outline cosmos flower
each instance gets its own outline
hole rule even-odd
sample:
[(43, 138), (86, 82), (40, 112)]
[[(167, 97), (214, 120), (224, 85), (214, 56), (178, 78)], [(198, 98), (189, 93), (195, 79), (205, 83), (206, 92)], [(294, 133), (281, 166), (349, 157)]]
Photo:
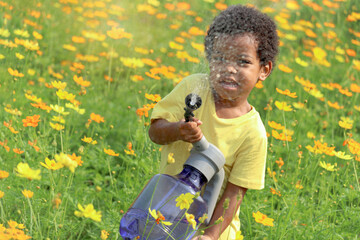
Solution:
[(75, 169), (78, 165), (77, 162), (72, 160), (67, 154), (61, 153), (55, 155), (55, 160), (59, 163), (66, 167), (73, 173), (74, 173)]
[(41, 162), (40, 163), (42, 166), (50, 170), (57, 170), (62, 168), (65, 166), (62, 163), (58, 162), (52, 159), (51, 161), (49, 158), (45, 158), (45, 163)]
[(160, 211), (156, 211), (155, 209), (151, 210), (149, 207), (149, 212), (151, 216), (155, 219), (156, 223), (158, 224), (162, 223), (161, 224), (169, 226), (173, 224), (172, 223), (167, 221), (163, 221), (165, 220), (165, 218), (161, 213)]
[(80, 204), (77, 205), (79, 210), (74, 212), (75, 216), (80, 217), (84, 217), (89, 218), (97, 222), (101, 222), (102, 214), (101, 216), (101, 211), (96, 211), (94, 208), (93, 204), (89, 204), (84, 207)]
[(104, 147), (104, 152), (109, 155), (112, 156), (119, 156), (119, 153), (115, 153), (112, 149), (105, 149)]
[(32, 191), (24, 189), (22, 192), (23, 195), (27, 198), (32, 198), (34, 194)]
[(191, 204), (193, 203), (195, 195), (194, 195), (190, 193), (184, 193), (186, 194), (181, 194), (180, 196), (176, 198), (176, 207), (178, 207), (182, 210), (183, 209), (189, 209)]
[(20, 177), (29, 179), (30, 180), (39, 180), (41, 179), (40, 172), (41, 174), (41, 170), (40, 169), (36, 170), (31, 169), (29, 165), (26, 163), (24, 163), (20, 162), (15, 169), (16, 173), (16, 175)]
[(256, 222), (263, 224), (265, 226), (274, 226), (273, 222), (274, 220), (274, 219), (267, 217), (267, 215), (260, 213), (262, 212), (257, 211), (256, 213), (253, 213), (253, 217), (254, 217)]
[(9, 173), (3, 170), (0, 170), (0, 180), (3, 179), (7, 178), (9, 175)]
[(25, 127), (36, 127), (38, 126), (38, 122), (42, 121), (40, 119), (40, 115), (34, 115), (32, 116), (27, 116), (26, 119), (24, 119), (22, 120), (24, 128)]
[(320, 161), (319, 164), (319, 166), (323, 168), (328, 171), (336, 171), (336, 169), (334, 169), (335, 165), (331, 165), (330, 163), (326, 163), (325, 161)]
[(192, 227), (195, 231), (197, 223), (197, 221), (196, 223), (195, 216), (193, 214), (189, 214), (186, 212), (185, 211), (185, 215), (188, 222)]

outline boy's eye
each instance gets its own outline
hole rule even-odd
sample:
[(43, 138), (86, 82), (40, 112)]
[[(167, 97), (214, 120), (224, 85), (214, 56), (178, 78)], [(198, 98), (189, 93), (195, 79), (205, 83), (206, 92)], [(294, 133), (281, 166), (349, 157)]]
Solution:
[(250, 64), (250, 61), (249, 61), (245, 59), (241, 59), (236, 62), (239, 64)]
[(215, 61), (226, 61), (224, 60), (226, 59), (221, 56), (214, 56), (213, 59)]

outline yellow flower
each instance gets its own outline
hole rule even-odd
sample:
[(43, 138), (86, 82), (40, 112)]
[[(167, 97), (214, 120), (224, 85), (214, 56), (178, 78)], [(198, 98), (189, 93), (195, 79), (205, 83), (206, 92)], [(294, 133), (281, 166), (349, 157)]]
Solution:
[(3, 193), (0, 189), (0, 199), (3, 198), (4, 194), (5, 196), (4, 191)]
[(280, 110), (287, 111), (291, 111), (293, 110), (291, 106), (292, 105), (289, 105), (285, 102), (275, 101), (275, 106)]
[(170, 164), (175, 163), (175, 161), (174, 156), (173, 158), (174, 153), (170, 153), (168, 154), (168, 158), (167, 162)]
[(71, 103), (67, 103), (66, 102), (65, 107), (72, 109), (76, 111), (80, 114), (81, 114), (81, 115), (85, 113), (85, 109), (80, 109), (78, 106)]
[(339, 151), (337, 152), (335, 152), (335, 156), (341, 159), (348, 160), (354, 159), (353, 158), (353, 157), (349, 155), (346, 155), (345, 152)]
[(55, 160), (59, 163), (66, 167), (73, 173), (74, 173), (75, 169), (78, 165), (77, 162), (72, 160), (67, 154), (61, 153), (55, 155)]
[(52, 86), (60, 90), (61, 88), (61, 90), (66, 89), (64, 88), (68, 85), (67, 84), (66, 82), (58, 81), (52, 81), (51, 84)]
[(182, 194), (176, 199), (177, 205), (176, 203), (176, 207), (178, 207), (182, 210), (183, 209), (189, 209), (190, 206), (193, 202), (194, 197), (195, 197), (194, 195), (190, 193), (185, 193), (187, 194)]
[(50, 106), (52, 109), (54, 111), (60, 114), (64, 115), (68, 115), (69, 113), (70, 112), (65, 112), (65, 111), (64, 107), (58, 105), (54, 105), (50, 104)]
[(264, 214), (262, 214), (262, 213), (258, 211), (259, 212), (253, 213), (253, 217), (254, 217), (256, 222), (260, 223), (266, 226), (274, 226), (273, 221), (275, 220), (271, 218), (266, 217), (268, 216)]
[(27, 198), (32, 198), (34, 193), (32, 191), (24, 189), (22, 192), (23, 195)]
[(73, 101), (74, 100), (76, 96), (74, 94), (70, 93), (68, 93), (68, 92), (61, 89), (59, 89), (56, 93), (59, 98), (61, 99), (65, 99), (69, 101)]
[(16, 57), (21, 60), (25, 58), (22, 54), (18, 53), (15, 53)]
[(27, 163), (24, 163), (20, 162), (15, 169), (16, 173), (17, 176), (29, 179), (30, 180), (39, 180), (41, 179), (40, 172), (41, 174), (41, 170), (35, 170), (31, 169)]
[(41, 165), (50, 170), (57, 170), (64, 167), (62, 163), (57, 162), (54, 160), (52, 159), (51, 161), (49, 158), (45, 158), (45, 163), (41, 162), (40, 163)]
[(103, 240), (107, 239), (109, 235), (109, 234), (106, 230), (102, 230), (101, 233), (100, 239), (101, 238)]
[(336, 171), (336, 169), (334, 169), (335, 165), (331, 165), (330, 163), (327, 163), (323, 161), (320, 161), (319, 165), (323, 168), (328, 171)]
[(55, 123), (55, 124), (51, 122), (49, 123), (51, 127), (51, 128), (56, 129), (54, 130), (60, 131), (64, 129), (65, 127), (65, 126), (58, 123)]
[(243, 236), (241, 231), (240, 230), (236, 232), (236, 236), (235, 240), (243, 240), (244, 238), (244, 236)]
[(341, 120), (339, 122), (339, 126), (345, 129), (350, 129), (354, 126), (353, 125), (354, 120), (349, 119), (351, 118), (345, 117), (341, 117)]
[(97, 141), (92, 139), (93, 138), (84, 136), (84, 138), (80, 139), (83, 141), (87, 143), (89, 143), (93, 145), (97, 144)]
[(150, 214), (155, 220), (157, 224), (161, 223), (161, 224), (169, 226), (173, 224), (170, 222), (165, 221), (164, 222), (165, 218), (160, 212), (161, 211), (156, 211), (155, 209), (151, 210), (149, 207), (149, 212)]
[(75, 216), (80, 217), (84, 217), (89, 218), (95, 221), (100, 222), (101, 222), (101, 216), (102, 218), (101, 211), (96, 211), (94, 208), (93, 204), (89, 204), (85, 206), (85, 208), (80, 204), (78, 204), (78, 209), (81, 211), (76, 211), (74, 212)]
[(105, 149), (104, 147), (104, 152), (109, 155), (112, 156), (119, 156), (119, 153), (115, 153), (112, 149)]
[(186, 211), (185, 215), (187, 220), (189, 224), (191, 224), (194, 230), (196, 229), (197, 221), (196, 223), (195, 216), (192, 214), (188, 214)]

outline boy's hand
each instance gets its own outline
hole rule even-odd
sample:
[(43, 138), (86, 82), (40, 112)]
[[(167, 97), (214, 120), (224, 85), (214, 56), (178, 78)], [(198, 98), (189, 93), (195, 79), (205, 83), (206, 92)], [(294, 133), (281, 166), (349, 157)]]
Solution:
[(180, 140), (187, 142), (192, 143), (199, 141), (200, 141), (203, 135), (199, 126), (203, 123), (199, 120), (200, 119), (192, 118), (190, 122), (186, 122), (183, 120), (182, 119), (179, 123), (179, 136)]
[(210, 237), (205, 235), (200, 235), (202, 236), (198, 236), (194, 238), (191, 239), (193, 240), (214, 240)]

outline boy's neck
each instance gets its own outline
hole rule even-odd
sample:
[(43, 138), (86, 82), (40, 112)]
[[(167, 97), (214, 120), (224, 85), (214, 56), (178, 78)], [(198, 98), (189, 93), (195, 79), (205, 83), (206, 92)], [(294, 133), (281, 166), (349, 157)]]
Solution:
[(234, 118), (236, 118), (246, 114), (247, 113), (252, 109), (251, 105), (248, 103), (247, 98), (244, 99), (238, 98), (234, 100), (221, 99), (217, 99), (214, 95), (215, 109), (216, 113), (219, 118), (229, 119)]

